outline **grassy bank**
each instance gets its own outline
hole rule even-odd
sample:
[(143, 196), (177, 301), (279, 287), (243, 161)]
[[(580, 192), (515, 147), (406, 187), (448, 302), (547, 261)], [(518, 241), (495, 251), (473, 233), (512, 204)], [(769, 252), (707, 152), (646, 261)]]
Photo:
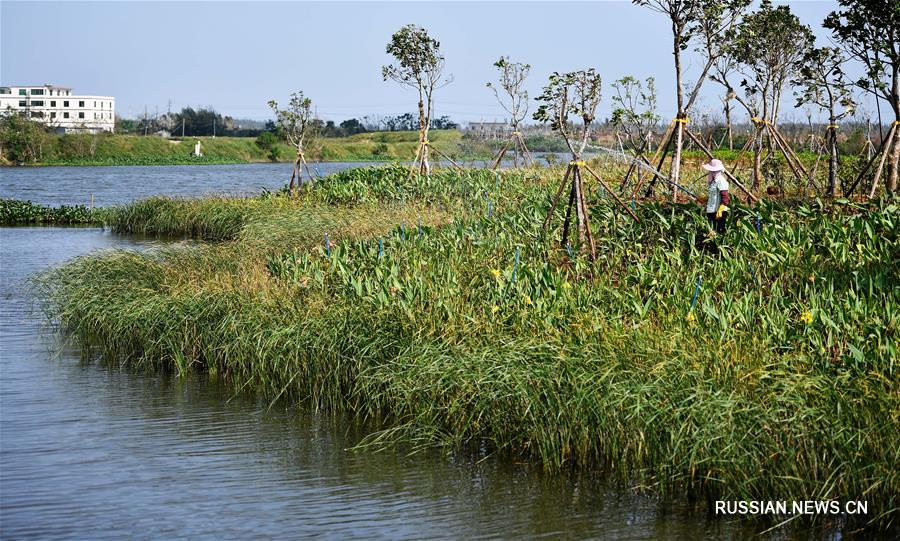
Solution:
[(558, 178), (543, 171), (507, 173), (499, 180), (490, 172), (443, 173), (409, 181), (404, 169), (379, 168), (334, 174), (294, 199), (268, 194), (257, 198), (188, 200), (156, 198), (116, 209), (107, 220), (121, 231), (190, 234), (216, 242), (137, 253), (117, 251), (82, 257), (44, 277), (51, 309), (86, 348), (112, 364), (177, 371), (206, 370), (226, 375), (238, 386), (382, 419), (388, 427), (370, 440), (375, 445), (397, 439), (419, 445), (469, 446), (541, 460), (549, 468), (599, 468), (624, 482), (668, 496), (688, 495), (731, 500), (867, 499), (870, 515), (847, 520), (879, 528), (896, 527), (900, 503), (900, 390), (897, 343), (900, 314), (898, 207), (896, 202), (776, 205), (734, 209), (729, 234), (711, 239), (697, 206), (638, 204), (639, 224), (619, 213), (590, 188), (599, 259), (594, 267), (541, 239), (541, 224)]
[[(42, 150), (40, 161), (35, 165), (186, 165), (270, 162), (269, 151), (258, 146), (255, 138), (219, 137), (192, 137), (167, 139), (151, 136), (96, 134), (70, 134), (49, 137), (47, 147)], [(418, 132), (380, 132), (361, 134), (340, 138), (323, 138), (316, 141), (308, 150), (307, 159), (322, 161), (386, 161), (409, 160), (415, 155)], [(438, 149), (456, 158), (470, 158), (489, 157), (491, 152), (489, 147), (464, 141), (461, 132), (454, 130), (432, 130), (431, 140)], [(287, 143), (279, 142), (277, 152), (281, 160), (290, 161), (294, 155), (294, 150)], [(196, 141), (201, 141), (202, 157), (191, 157)]]

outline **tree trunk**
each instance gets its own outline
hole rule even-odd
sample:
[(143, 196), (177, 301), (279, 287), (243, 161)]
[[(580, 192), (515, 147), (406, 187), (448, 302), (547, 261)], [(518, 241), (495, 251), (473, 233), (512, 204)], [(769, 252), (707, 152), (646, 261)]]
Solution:
[[(900, 176), (900, 154), (900, 137), (896, 137), (896, 133), (892, 143), (893, 145), (888, 164), (886, 188), (888, 192), (893, 193), (897, 190), (898, 180), (898, 176)], [(896, 132), (900, 132), (900, 130), (894, 130)]]
[(420, 129), (419, 127), (419, 143), (421, 147), (420, 166), (419, 173), (430, 174), (430, 166), (428, 156), (429, 156), (427, 143), (428, 129), (424, 101), (421, 96), (418, 104)]
[[(289, 184), (289, 194), (294, 196), (297, 185), (299, 185), (301, 181), (301, 174), (302, 152), (298, 150), (293, 163), (292, 173), (291, 178)], [(296, 184), (294, 183), (296, 178)]]
[[(675, 35), (673, 52), (675, 61), (677, 96), (677, 119), (684, 119), (686, 116), (684, 110), (684, 100), (682, 84), (681, 57), (681, 40), (680, 36), (676, 31)], [(677, 185), (680, 181), (680, 170), (683, 141), (683, 134), (684, 122), (677, 122), (675, 147), (671, 171), (671, 179), (673, 182), (673, 202), (677, 197)]]
[(753, 181), (752, 188), (757, 190), (760, 188), (762, 176), (761, 169), (761, 162), (763, 147), (763, 132), (764, 124), (760, 123), (757, 123), (755, 129), (756, 131), (754, 135), (754, 151), (753, 174)]
[(831, 125), (828, 130), (828, 143), (829, 161), (828, 184), (827, 193), (832, 197), (837, 197), (837, 169), (838, 165), (837, 146), (837, 130), (834, 126), (836, 121), (833, 117), (829, 120)]
[[(900, 176), (900, 141), (895, 137), (888, 164), (887, 175), (886, 188), (889, 193), (893, 193), (897, 190), (898, 180)], [(900, 123), (900, 79), (900, 74), (896, 68), (895, 63), (892, 75), (891, 96), (891, 105), (895, 114), (895, 127)]]
[(576, 215), (576, 220), (578, 231), (579, 248), (582, 252), (587, 250), (587, 246), (585, 242), (585, 218), (581, 202), (583, 197), (582, 190), (583, 186), (579, 167), (576, 165), (573, 175)]
[(726, 119), (726, 131), (728, 143), (728, 147), (730, 151), (733, 151), (733, 136), (731, 116), (731, 109), (730, 100), (726, 100), (724, 111)]

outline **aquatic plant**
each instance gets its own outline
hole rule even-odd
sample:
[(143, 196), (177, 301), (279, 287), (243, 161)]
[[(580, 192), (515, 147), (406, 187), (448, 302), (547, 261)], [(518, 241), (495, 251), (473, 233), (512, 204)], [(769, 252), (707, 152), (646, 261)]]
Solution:
[(69, 206), (65, 205), (54, 207), (37, 204), (32, 202), (12, 199), (0, 199), (0, 224), (5, 226), (14, 225), (45, 224), (61, 225), (84, 224), (102, 224), (106, 214), (103, 209), (92, 209), (82, 205)]
[(784, 204), (765, 201), (753, 209), (736, 204), (727, 236), (709, 237), (704, 217), (693, 205), (637, 204), (640, 224), (601, 200), (591, 207), (599, 256), (593, 265), (542, 239), (540, 224), (549, 206), (551, 175), (449, 171), (407, 181), (403, 168), (377, 168), (332, 175), (295, 200), (273, 194), (249, 199), (152, 200), (128, 205), (110, 220), (117, 225), (227, 240), (216, 244), (179, 245), (146, 253), (110, 252), (79, 258), (43, 278), (51, 310), (86, 348), (109, 363), (147, 369), (205, 370), (226, 375), (236, 386), (379, 419), (385, 428), (367, 441), (375, 446), (396, 441), (477, 448), (535, 458), (550, 468), (600, 468), (627, 483), (670, 496), (686, 493), (714, 499), (867, 499), (871, 514), (861, 520), (883, 527), (896, 524), (900, 490), (900, 392), (896, 331), (900, 326), (900, 283), (897, 272), (899, 206), (893, 201)]

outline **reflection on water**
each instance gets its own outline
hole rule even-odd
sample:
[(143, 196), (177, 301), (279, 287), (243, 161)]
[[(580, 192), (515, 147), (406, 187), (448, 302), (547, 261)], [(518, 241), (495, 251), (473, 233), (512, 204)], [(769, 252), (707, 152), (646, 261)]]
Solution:
[[(0, 168), (0, 197), (27, 200), (46, 205), (89, 205), (92, 195), (95, 206), (110, 206), (154, 195), (195, 196), (212, 193), (240, 194), (257, 193), (264, 189), (274, 191), (285, 185), (290, 178), (292, 164), (288, 163), (257, 163), (253, 164), (186, 166), (81, 166)], [(321, 163), (312, 165), (324, 176), (351, 167), (372, 164), (348, 163)]]
[[(251, 164), (187, 166), (96, 166), (10, 167), (0, 168), (0, 197), (27, 200), (46, 205), (89, 205), (93, 195), (94, 206), (109, 206), (155, 195), (196, 196), (207, 194), (247, 194), (258, 193), (264, 189), (275, 191), (286, 185), (291, 175), (291, 163), (255, 163)], [(385, 165), (371, 162), (323, 162), (310, 164), (311, 172), (317, 176), (325, 176), (348, 168)], [(550, 153), (535, 153), (537, 163), (547, 165), (542, 156)], [(462, 164), (468, 166), (484, 166), (484, 161), (471, 161)], [(505, 160), (503, 165), (511, 165), (511, 161)], [(306, 169), (303, 180), (308, 181)], [(448, 167), (449, 162), (438, 162)]]

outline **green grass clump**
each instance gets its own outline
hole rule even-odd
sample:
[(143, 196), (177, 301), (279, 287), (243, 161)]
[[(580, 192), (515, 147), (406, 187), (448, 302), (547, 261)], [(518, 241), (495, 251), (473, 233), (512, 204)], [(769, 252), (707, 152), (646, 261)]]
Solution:
[(425, 445), (469, 446), (534, 458), (552, 468), (599, 468), (625, 482), (669, 497), (686, 493), (714, 499), (756, 500), (867, 499), (870, 516), (846, 518), (880, 528), (896, 527), (900, 505), (900, 380), (896, 363), (900, 307), (898, 266), (900, 209), (895, 201), (735, 205), (728, 234), (711, 238), (701, 208), (648, 202), (637, 206), (638, 224), (589, 188), (598, 259), (593, 266), (544, 237), (540, 227), (559, 178), (545, 172), (438, 172), (430, 178), (408, 178), (406, 169), (389, 167), (344, 172), (324, 179), (294, 198), (270, 194), (256, 198), (154, 199), (125, 206), (110, 221), (117, 229), (188, 234), (225, 242), (166, 248), (142, 254), (118, 251), (82, 257), (44, 277), (51, 310), (84, 344), (110, 362), (154, 369), (215, 371), (273, 397), (291, 396), (324, 407), (384, 419), (388, 427), (370, 440), (373, 445), (399, 440)]
[(102, 208), (92, 209), (83, 205), (51, 207), (15, 199), (0, 199), (0, 226), (43, 224), (48, 225), (73, 225), (102, 224), (105, 218), (105, 212)]

